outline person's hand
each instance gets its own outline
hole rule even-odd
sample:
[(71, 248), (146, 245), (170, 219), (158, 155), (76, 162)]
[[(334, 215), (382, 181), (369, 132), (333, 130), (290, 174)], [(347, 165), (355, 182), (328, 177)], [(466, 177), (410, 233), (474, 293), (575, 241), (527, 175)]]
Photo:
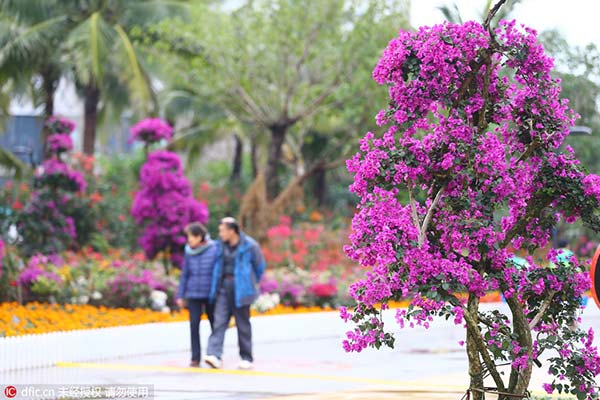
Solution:
[(185, 308), (185, 300), (183, 299), (178, 299), (177, 298), (176, 303), (178, 306), (178, 307), (182, 309)]

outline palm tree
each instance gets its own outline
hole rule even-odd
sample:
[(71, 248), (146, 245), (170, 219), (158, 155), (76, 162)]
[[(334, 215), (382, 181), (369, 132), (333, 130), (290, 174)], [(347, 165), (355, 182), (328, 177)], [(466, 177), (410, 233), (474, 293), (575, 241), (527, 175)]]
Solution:
[[(0, 54), (0, 71), (25, 65), (33, 59), (41, 63), (31, 63), (37, 75), (43, 77), (50, 60), (52, 67), (49, 77), (64, 76), (74, 81), (84, 101), (84, 152), (93, 155), (99, 111), (110, 103), (123, 104), (122, 98), (115, 99), (110, 94), (116, 80), (127, 89), (128, 103), (134, 105), (137, 110), (148, 113), (155, 113), (157, 105), (148, 73), (137, 47), (131, 36), (131, 31), (135, 28), (141, 29), (164, 18), (182, 13), (185, 7), (182, 1), (137, 0), (0, 0), (0, 13), (19, 29), (3, 29), (0, 34), (6, 36)], [(45, 101), (47, 111), (51, 111), (52, 97), (49, 93)], [(53, 85), (48, 84), (49, 92)]]

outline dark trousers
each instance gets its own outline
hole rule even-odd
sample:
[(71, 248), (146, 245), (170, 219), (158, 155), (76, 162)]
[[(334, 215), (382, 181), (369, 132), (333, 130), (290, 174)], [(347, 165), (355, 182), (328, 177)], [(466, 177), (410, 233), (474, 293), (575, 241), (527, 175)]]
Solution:
[(241, 359), (252, 362), (252, 335), (250, 321), (250, 306), (235, 307), (235, 298), (234, 281), (230, 278), (224, 279), (215, 301), (215, 319), (212, 333), (209, 339), (207, 353), (221, 359), (223, 351), (225, 333), (228, 327), (231, 316), (235, 318), (238, 336), (239, 352)]
[(200, 323), (202, 314), (206, 313), (209, 320), (212, 332), (214, 321), (214, 306), (209, 302), (207, 298), (202, 299), (186, 299), (187, 308), (189, 309), (190, 321), (191, 346), (192, 348), (192, 361), (200, 361), (201, 356), (200, 333)]

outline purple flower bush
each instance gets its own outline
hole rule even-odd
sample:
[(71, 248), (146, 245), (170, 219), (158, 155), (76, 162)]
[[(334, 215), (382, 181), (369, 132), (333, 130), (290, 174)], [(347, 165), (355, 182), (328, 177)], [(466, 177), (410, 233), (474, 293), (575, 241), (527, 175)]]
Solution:
[(105, 289), (103, 295), (106, 304), (111, 307), (138, 308), (150, 308), (150, 295), (153, 290), (164, 290), (164, 286), (157, 281), (150, 270), (144, 270), (137, 273), (130, 272), (128, 273), (121, 272), (108, 281)]
[(65, 119), (52, 117), (46, 122), (46, 127), (51, 133), (48, 144), (51, 150), (55, 153), (53, 157), (43, 162), (36, 172), (34, 181), (36, 189), (31, 196), (23, 211), (16, 218), (15, 222), (19, 233), (23, 238), (19, 245), (24, 255), (32, 255), (36, 253), (48, 254), (57, 253), (66, 249), (76, 247), (87, 241), (94, 219), (93, 211), (90, 205), (90, 200), (83, 195), (87, 186), (86, 180), (81, 172), (72, 168), (60, 158), (62, 153), (72, 148), (72, 142), (69, 135), (74, 128), (74, 123)]
[(148, 144), (155, 143), (163, 140), (169, 141), (172, 136), (173, 128), (165, 121), (159, 118), (146, 118), (135, 124), (130, 130), (130, 136), (129, 141), (130, 143), (136, 140), (144, 142)]
[(45, 128), (50, 132), (54, 134), (64, 134), (68, 135), (74, 131), (75, 127), (75, 123), (72, 121), (65, 118), (51, 116), (46, 120), (45, 124)]
[(149, 308), (153, 305), (152, 296), (153, 292), (158, 291), (165, 293), (171, 301), (168, 306), (173, 306), (178, 283), (174, 277), (165, 276), (158, 263), (148, 263), (142, 253), (130, 254), (114, 250), (111, 254), (103, 255), (94, 251), (90, 247), (78, 252), (64, 252), (59, 255), (54, 254), (50, 255), (35, 254), (27, 260), (14, 260), (25, 265), (15, 276), (14, 284), (19, 286), (22, 294), (22, 300), (26, 302), (37, 301), (49, 301), (64, 304), (92, 304), (110, 307)]
[[(591, 286), (589, 280), (576, 258), (558, 262), (556, 252), (549, 251), (546, 261), (527, 257), (527, 267), (512, 261), (515, 250), (533, 251), (548, 246), (553, 226), (561, 219), (571, 223), (580, 217), (590, 227), (599, 231), (600, 177), (586, 174), (568, 146), (564, 152), (561, 146), (576, 116), (559, 97), (560, 83), (549, 75), (554, 61), (545, 55), (534, 30), (503, 21), (496, 30), (473, 22), (422, 27), (416, 32), (402, 32), (388, 44), (372, 74), (376, 82), (389, 87), (389, 106), (377, 115), (377, 123), (386, 130), (381, 136), (369, 132), (360, 142), (360, 150), (346, 165), (355, 178), (350, 190), (360, 198), (346, 254), (369, 270), (365, 278), (351, 285), (350, 294), (358, 303), (353, 312), (342, 308), (342, 318), (358, 324), (344, 343), (346, 351), (360, 351), (367, 347), (393, 346), (394, 338), (384, 327), (376, 303), (384, 304), (397, 297), (412, 298), (409, 309), (395, 311), (399, 326), (428, 326), (434, 317), (444, 317), (466, 327), (471, 388), (483, 389), (483, 375), (488, 370), (499, 392), (522, 394), (528, 389), (533, 365), (543, 352), (557, 353), (545, 367), (556, 378), (545, 388), (591, 398), (598, 392), (594, 379), (600, 372), (600, 357), (592, 343), (593, 333), (572, 328), (585, 291)], [(479, 299), (489, 290), (501, 290), (510, 308), (510, 314), (479, 311)], [(496, 364), (506, 362), (511, 365), (508, 382), (503, 379)], [(474, 399), (482, 398), (481, 392), (473, 391)]]
[(87, 184), (82, 173), (71, 168), (70, 166), (58, 159), (54, 158), (44, 161), (42, 164), (36, 175), (36, 186), (41, 187), (45, 186), (54, 189), (60, 189), (72, 192), (81, 192), (85, 191)]
[(171, 260), (177, 266), (181, 265), (183, 248), (187, 240), (182, 230), (188, 223), (196, 221), (204, 223), (208, 222), (209, 212), (205, 204), (201, 203), (194, 199), (191, 186), (183, 173), (181, 161), (175, 153), (164, 151), (154, 151), (148, 155), (148, 159), (140, 171), (140, 189), (136, 194), (132, 205), (131, 214), (137, 223), (143, 225), (144, 229), (139, 242), (149, 259), (155, 258), (160, 251), (170, 254)]
[(51, 152), (56, 153), (66, 152), (73, 149), (73, 143), (71, 138), (69, 134), (53, 134), (48, 137), (48, 146)]

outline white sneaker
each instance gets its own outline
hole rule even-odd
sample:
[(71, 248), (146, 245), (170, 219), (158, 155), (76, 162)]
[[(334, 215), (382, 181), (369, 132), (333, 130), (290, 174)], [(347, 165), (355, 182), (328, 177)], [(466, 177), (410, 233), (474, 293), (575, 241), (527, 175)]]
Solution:
[(238, 364), (238, 369), (243, 370), (249, 370), (253, 368), (253, 364), (251, 361), (245, 360), (241, 360)]
[(221, 360), (219, 360), (216, 356), (210, 355), (206, 355), (203, 361), (211, 367), (215, 369), (217, 369), (221, 368)]

